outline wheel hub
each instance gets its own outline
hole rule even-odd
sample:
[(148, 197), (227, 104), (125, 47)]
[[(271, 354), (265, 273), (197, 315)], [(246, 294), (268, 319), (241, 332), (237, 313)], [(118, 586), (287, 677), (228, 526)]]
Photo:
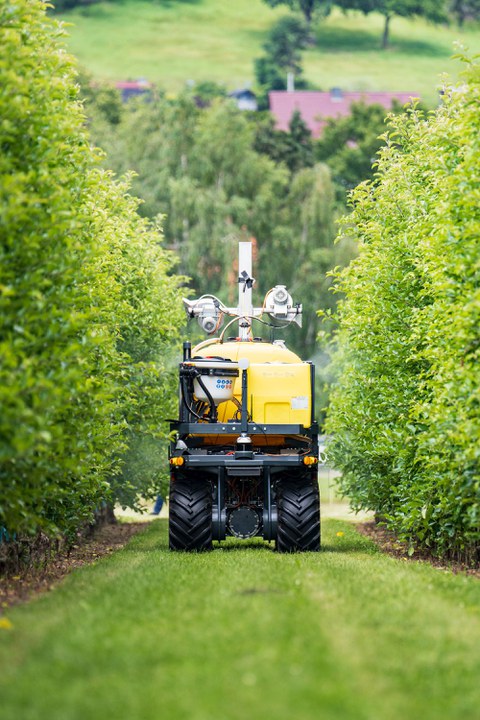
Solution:
[(260, 525), (260, 519), (256, 510), (247, 506), (241, 506), (231, 511), (228, 520), (228, 527), (231, 534), (238, 538), (245, 539), (255, 536), (258, 532)]

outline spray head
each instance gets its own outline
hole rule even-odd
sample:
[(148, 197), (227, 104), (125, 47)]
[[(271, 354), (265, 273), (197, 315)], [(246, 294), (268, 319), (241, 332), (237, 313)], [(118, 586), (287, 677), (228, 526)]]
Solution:
[(285, 285), (277, 285), (266, 294), (264, 305), (265, 311), (273, 318), (289, 322), (296, 322), (301, 328), (301, 323), (302, 305), (294, 304), (290, 294), (289, 294)]
[(203, 296), (197, 300), (189, 300), (183, 297), (183, 301), (188, 317), (197, 319), (200, 326), (207, 334), (212, 334), (217, 331), (222, 324), (224, 312), (221, 302), (214, 296)]

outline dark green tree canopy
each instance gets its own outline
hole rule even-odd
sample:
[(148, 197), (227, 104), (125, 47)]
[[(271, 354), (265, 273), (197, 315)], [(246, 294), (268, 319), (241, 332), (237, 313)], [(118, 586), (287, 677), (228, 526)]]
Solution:
[(335, 364), (340, 373), (333, 390), (328, 429), (333, 439), (329, 454), (342, 472), (342, 487), (358, 506), (375, 510), (413, 549), (423, 545), (445, 556), (460, 557), (475, 564), (480, 558), (480, 469), (478, 459), (480, 412), (478, 375), (480, 310), (480, 217), (478, 201), (478, 160), (480, 148), (480, 63), (463, 58), (468, 67), (457, 87), (447, 86), (442, 104), (428, 115), (415, 107), (393, 118), (386, 142), (379, 154), (374, 182), (364, 182), (352, 192), (353, 210), (342, 223), (342, 231), (358, 241), (359, 253), (350, 266), (337, 276), (337, 288), (345, 294), (340, 307)]
[[(128, 485), (120, 479), (120, 467), (135, 435), (159, 438), (161, 418), (169, 411), (172, 395), (164, 359), (182, 321), (179, 279), (172, 274), (172, 257), (162, 249), (160, 229), (137, 214), (138, 201), (130, 195), (127, 181), (116, 181), (100, 165), (101, 154), (92, 144), (78, 90), (73, 59), (64, 51), (62, 26), (46, 14), (46, 4), (40, 0), (13, 0), (0, 4), (0, 33), (2, 38), (0, 82), (0, 328), (2, 347), (0, 366), (0, 526), (18, 534), (75, 533), (102, 501), (118, 499), (120, 492), (131, 504), (139, 492), (151, 491), (158, 480), (154, 477), (136, 487), (130, 478)], [(118, 119), (108, 112), (99, 114), (111, 129)]]
[(446, 21), (446, 13), (444, 3), (437, 0), (336, 0), (335, 4), (345, 10), (359, 10), (367, 14), (372, 12), (376, 12), (384, 16), (385, 20), (384, 29), (382, 37), (382, 49), (388, 48), (390, 33), (390, 22), (395, 16), (410, 17), (418, 16), (423, 17), (434, 22)]
[(268, 112), (256, 113), (252, 120), (255, 128), (254, 147), (256, 151), (269, 157), (277, 164), (284, 163), (292, 173), (304, 167), (311, 167), (314, 163), (313, 141), (310, 132), (298, 112), (290, 123), (289, 131), (276, 130), (274, 117)]
[(264, 0), (269, 6), (274, 7), (283, 4), (302, 13), (308, 26), (310, 25), (314, 14), (316, 12), (325, 16), (329, 13), (334, 3), (332, 0)]
[(268, 91), (273, 90), (283, 90), (287, 88), (287, 77), (289, 72), (295, 76), (295, 84), (297, 88), (305, 87), (305, 82), (302, 78), (301, 52), (307, 45), (309, 36), (307, 27), (302, 20), (294, 16), (287, 15), (281, 18), (272, 26), (267, 40), (264, 45), (265, 55), (254, 61), (256, 79), (262, 93), (260, 100), (261, 109), (268, 109)]
[(470, 20), (477, 21), (480, 19), (480, 0), (450, 0), (448, 8), (449, 12), (456, 20), (459, 26), (462, 27), (466, 21)]
[(267, 55), (275, 65), (284, 70), (296, 73), (300, 73), (301, 69), (301, 56), (300, 51), (306, 47), (308, 39), (308, 33), (306, 25), (298, 17), (288, 15), (279, 19), (271, 28), (268, 39), (264, 45), (264, 49)]
[[(305, 305), (304, 328), (292, 328), (291, 338), (299, 352), (308, 357), (313, 351), (317, 329), (316, 302), (327, 308), (336, 302), (324, 274), (330, 265), (338, 264), (340, 248), (333, 245), (334, 227), (333, 187), (328, 169), (320, 163), (315, 170), (311, 135), (299, 115), (293, 117), (289, 132), (276, 131), (270, 114), (248, 115), (239, 111), (230, 100), (218, 98), (209, 107), (199, 108), (192, 97), (195, 88), (175, 99), (161, 97), (153, 102), (125, 106), (121, 123), (113, 127), (97, 117), (91, 124), (97, 142), (106, 148), (108, 165), (119, 174), (132, 167), (138, 175), (133, 179), (135, 193), (145, 199), (139, 211), (151, 218), (162, 212), (167, 244), (179, 255), (182, 272), (191, 277), (194, 293), (215, 292), (230, 303), (235, 301), (236, 285), (232, 285), (231, 268), (236, 256), (238, 240), (256, 237), (259, 250), (258, 287), (261, 294), (280, 281), (291, 288)], [(304, 271), (310, 264), (313, 272)]]
[(78, 7), (90, 5), (100, 1), (101, 0), (52, 0), (51, 4), (53, 7), (51, 12), (62, 12)]
[[(384, 142), (383, 135), (387, 129), (386, 120), (387, 112), (383, 106), (375, 104), (369, 105), (362, 102), (352, 104), (349, 115), (341, 118), (332, 118), (328, 120), (321, 136), (315, 144), (315, 155), (318, 161), (327, 163), (331, 170), (337, 193), (337, 199), (340, 205), (345, 203), (346, 193), (354, 188), (360, 183), (373, 177), (374, 171), (373, 165), (378, 151)], [(393, 112), (398, 112), (402, 109), (396, 104), (393, 108)]]
[(292, 117), (288, 131), (276, 130), (274, 117), (269, 113), (257, 113), (253, 120), (255, 124), (254, 148), (258, 152), (268, 156), (276, 163), (284, 163), (293, 174), (303, 168), (314, 166), (314, 145), (310, 131), (297, 110)]

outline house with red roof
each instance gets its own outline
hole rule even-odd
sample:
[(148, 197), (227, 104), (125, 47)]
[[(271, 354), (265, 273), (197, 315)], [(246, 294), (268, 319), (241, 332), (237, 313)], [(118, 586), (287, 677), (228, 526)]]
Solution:
[(120, 92), (124, 103), (133, 97), (137, 97), (150, 94), (153, 88), (152, 84), (145, 80), (141, 79), (136, 81), (127, 81), (117, 82), (115, 86)]
[(269, 91), (269, 103), (270, 109), (276, 120), (276, 129), (288, 131), (290, 121), (294, 112), (298, 109), (302, 118), (312, 133), (313, 137), (318, 138), (327, 119), (346, 116), (350, 113), (350, 107), (352, 103), (362, 101), (366, 104), (379, 104), (385, 107), (386, 111), (390, 111), (394, 100), (403, 105), (418, 97), (416, 93), (400, 92), (345, 92), (338, 88), (334, 88), (329, 92), (305, 91)]

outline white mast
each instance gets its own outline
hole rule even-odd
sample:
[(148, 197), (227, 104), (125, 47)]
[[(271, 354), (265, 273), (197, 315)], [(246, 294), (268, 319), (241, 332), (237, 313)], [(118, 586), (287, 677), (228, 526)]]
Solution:
[(253, 253), (252, 242), (239, 242), (238, 271), (238, 282), (239, 294), (237, 307), (227, 307), (216, 297), (208, 293), (195, 300), (183, 299), (187, 313), (190, 318), (197, 318), (202, 329), (209, 334), (215, 333), (223, 323), (224, 316), (234, 318), (229, 321), (220, 337), (221, 343), (226, 329), (238, 318), (239, 329), (238, 339), (242, 341), (252, 340), (252, 319), (261, 317), (265, 313), (271, 317), (287, 323), (294, 322), (301, 326), (302, 306), (294, 303), (285, 285), (277, 285), (268, 292), (264, 299), (262, 307), (254, 308), (252, 302), (252, 289), (255, 281), (252, 275), (252, 259)]
[(242, 341), (251, 339), (251, 319), (254, 314), (254, 310), (252, 302), (252, 288), (255, 281), (252, 276), (252, 242), (239, 242), (239, 265), (238, 263), (239, 273), (238, 283), (239, 291), (238, 311), (239, 319), (239, 337)]

